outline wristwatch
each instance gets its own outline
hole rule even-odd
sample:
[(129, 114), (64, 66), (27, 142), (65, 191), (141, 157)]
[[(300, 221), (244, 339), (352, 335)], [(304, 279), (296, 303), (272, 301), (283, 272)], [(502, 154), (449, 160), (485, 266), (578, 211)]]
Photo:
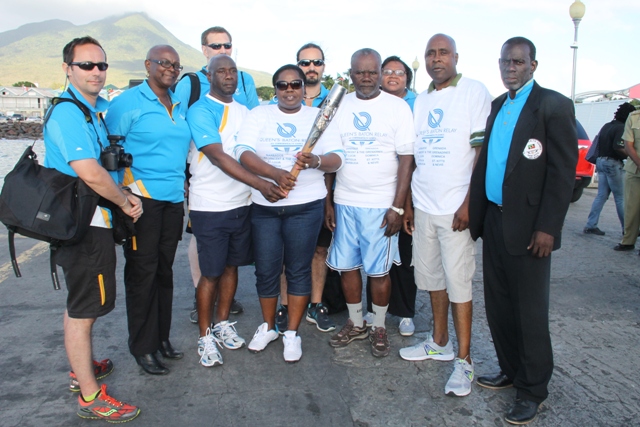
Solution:
[(398, 213), (398, 215), (402, 216), (404, 213), (405, 212), (403, 208), (398, 208), (394, 206), (390, 206), (389, 210), (390, 209), (394, 211), (394, 212)]

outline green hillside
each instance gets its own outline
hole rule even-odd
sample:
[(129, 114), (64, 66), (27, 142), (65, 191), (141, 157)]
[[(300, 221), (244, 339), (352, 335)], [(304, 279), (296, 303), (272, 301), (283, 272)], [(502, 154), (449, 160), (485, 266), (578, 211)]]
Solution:
[[(144, 59), (149, 48), (158, 44), (169, 44), (177, 50), (186, 72), (200, 69), (204, 63), (205, 59), (200, 51), (180, 41), (158, 22), (150, 18), (145, 13), (134, 13), (121, 16), (107, 18), (84, 25), (78, 26), (66, 21), (54, 20), (23, 25), (17, 29), (0, 33), (0, 85), (8, 86), (19, 81), (37, 82), (40, 87), (60, 88), (64, 83), (64, 75), (61, 69), (62, 57), (62, 49), (67, 42), (76, 37), (90, 35), (100, 41), (108, 55), (109, 66), (107, 83), (120, 87), (127, 86), (130, 79), (140, 79), (145, 77)], [(253, 76), (257, 86), (271, 86), (271, 75), (265, 72), (241, 68)]]

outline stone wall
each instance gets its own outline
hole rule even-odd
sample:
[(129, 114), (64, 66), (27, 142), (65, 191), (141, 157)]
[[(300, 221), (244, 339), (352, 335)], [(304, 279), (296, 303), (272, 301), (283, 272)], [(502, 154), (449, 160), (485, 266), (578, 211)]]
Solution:
[(4, 122), (0, 124), (0, 139), (12, 139), (10, 140), (19, 139), (43, 139), (42, 127), (43, 127), (42, 123), (28, 122)]

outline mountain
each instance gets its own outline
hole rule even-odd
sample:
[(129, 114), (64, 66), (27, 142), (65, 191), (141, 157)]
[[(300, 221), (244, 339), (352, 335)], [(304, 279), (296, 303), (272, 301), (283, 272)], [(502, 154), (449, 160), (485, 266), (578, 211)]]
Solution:
[[(205, 59), (200, 51), (180, 41), (158, 22), (143, 13), (132, 13), (107, 18), (78, 26), (64, 20), (50, 20), (42, 22), (26, 24), (16, 29), (0, 33), (0, 85), (9, 86), (18, 81), (26, 81), (37, 82), (40, 87), (61, 88), (64, 83), (64, 75), (61, 68), (62, 58), (62, 49), (66, 43), (76, 37), (90, 35), (100, 41), (106, 52), (109, 65), (107, 83), (120, 87), (126, 87), (130, 79), (141, 79), (145, 78), (144, 59), (149, 48), (158, 44), (169, 44), (177, 50), (185, 72), (198, 70), (204, 65)], [(271, 75), (265, 72), (240, 68), (253, 76), (257, 86), (271, 86)]]

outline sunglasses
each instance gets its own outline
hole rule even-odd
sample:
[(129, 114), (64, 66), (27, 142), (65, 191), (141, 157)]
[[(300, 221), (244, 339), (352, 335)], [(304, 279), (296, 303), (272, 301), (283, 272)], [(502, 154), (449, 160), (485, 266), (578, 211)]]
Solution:
[(281, 91), (287, 90), (288, 87), (291, 87), (292, 90), (296, 90), (301, 88), (303, 85), (303, 81), (299, 79), (290, 82), (282, 81), (277, 81), (275, 85), (275, 87), (279, 90), (283, 90)]
[(325, 63), (323, 59), (316, 59), (312, 60), (307, 59), (298, 61), (298, 66), (303, 67), (307, 67), (311, 65), (312, 62), (313, 64), (313, 65), (317, 67), (321, 66)]
[(99, 71), (106, 71), (108, 67), (108, 63), (104, 62), (95, 63), (93, 62), (72, 62), (67, 65), (72, 66), (77, 66), (81, 69), (85, 71), (90, 71), (94, 69), (97, 65)]
[(149, 59), (149, 61), (157, 64), (166, 69), (173, 68), (175, 72), (176, 71), (181, 71), (183, 70), (183, 66), (181, 66), (179, 62), (172, 63), (172, 62), (166, 59), (160, 60)]
[(397, 76), (403, 76), (407, 73), (403, 70), (399, 70), (401, 69), (396, 70), (386, 69), (384, 70), (382, 70), (382, 74), (386, 76), (390, 76), (394, 74)]
[(230, 42), (228, 43), (214, 43), (206, 45), (207, 46), (212, 49), (215, 50), (219, 50), (223, 47), (228, 50), (232, 48), (232, 43)]

